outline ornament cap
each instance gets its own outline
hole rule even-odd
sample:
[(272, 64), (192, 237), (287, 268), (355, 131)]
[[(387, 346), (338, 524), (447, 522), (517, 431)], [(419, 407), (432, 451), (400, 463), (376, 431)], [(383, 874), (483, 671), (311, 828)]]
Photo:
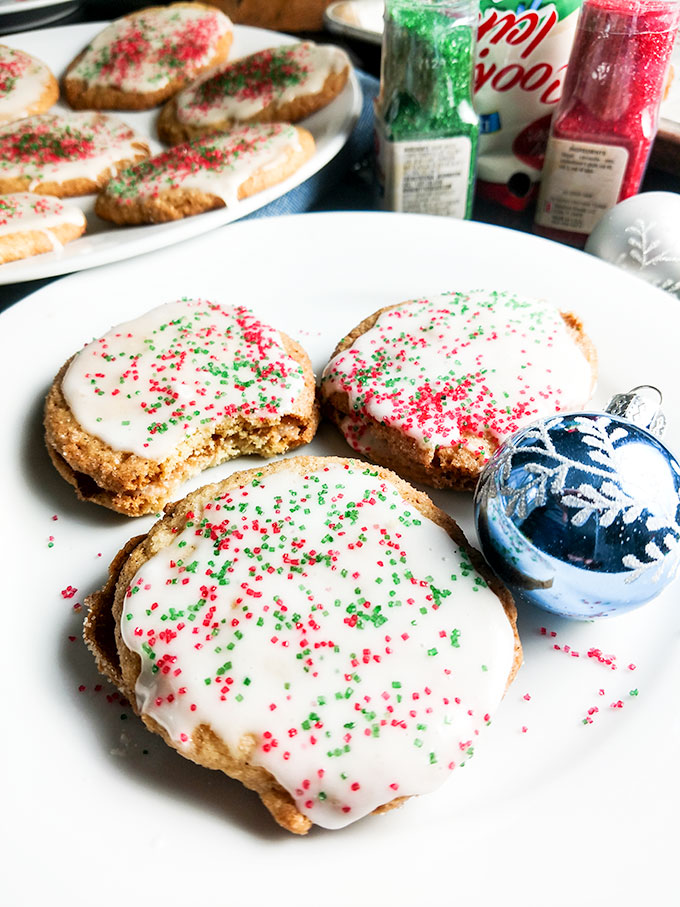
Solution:
[(606, 406), (606, 413), (622, 417), (653, 434), (656, 438), (661, 438), (665, 431), (667, 422), (666, 418), (661, 409), (662, 395), (660, 390), (651, 385), (643, 385), (635, 387), (626, 393), (614, 395)]

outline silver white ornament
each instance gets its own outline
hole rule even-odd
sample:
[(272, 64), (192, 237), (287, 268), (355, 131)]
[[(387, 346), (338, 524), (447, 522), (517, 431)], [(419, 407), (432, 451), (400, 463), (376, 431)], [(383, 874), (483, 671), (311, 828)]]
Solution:
[(562, 616), (585, 619), (600, 617), (636, 608), (653, 598), (673, 579), (680, 563), (680, 463), (649, 430), (616, 413), (636, 414), (649, 427), (661, 428), (662, 421), (648, 396), (637, 390), (614, 399), (606, 413), (560, 414), (524, 428), (507, 440), (484, 468), (475, 493), (475, 518), (481, 548), (491, 567), (517, 596)]
[(587, 240), (585, 251), (613, 264), (680, 298), (680, 195), (670, 192), (649, 192), (633, 196), (619, 203), (605, 213)]

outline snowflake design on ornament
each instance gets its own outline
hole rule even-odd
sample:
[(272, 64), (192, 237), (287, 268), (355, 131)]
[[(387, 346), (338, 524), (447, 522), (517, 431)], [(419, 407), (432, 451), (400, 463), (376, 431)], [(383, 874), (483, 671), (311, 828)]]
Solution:
[[(656, 226), (655, 222), (645, 223), (641, 218), (637, 218), (632, 224), (625, 228), (629, 248), (627, 254), (630, 258), (638, 264), (641, 270), (654, 266), (660, 263), (680, 263), (680, 256), (670, 248), (660, 250), (661, 240), (653, 237), (654, 230)], [(622, 256), (626, 258), (626, 253)]]
[[(669, 265), (680, 264), (680, 247), (675, 249), (671, 247), (661, 248), (661, 240), (653, 236), (657, 225), (654, 221), (647, 223), (638, 217), (634, 222), (625, 228), (627, 246), (626, 250), (620, 253), (614, 263), (620, 266), (625, 266), (627, 262), (634, 262), (633, 268), (639, 272), (643, 272), (651, 284), (667, 292), (680, 297), (680, 280), (673, 275), (666, 275), (663, 270), (663, 265)], [(656, 271), (660, 272), (658, 277), (654, 275)]]
[[(653, 581), (657, 581), (675, 558), (667, 556), (680, 546), (680, 525), (674, 512), (652, 514), (647, 511), (648, 503), (629, 494), (617, 480), (618, 469), (615, 445), (629, 436), (629, 430), (616, 421), (574, 416), (569, 426), (579, 433), (579, 442), (587, 448), (581, 460), (563, 453), (556, 447), (548, 425), (542, 421), (521, 434), (521, 446), (514, 445), (511, 439), (503, 445), (494, 461), (497, 483), (492, 469), (487, 472), (477, 493), (483, 506), (498, 495), (503, 495), (506, 516), (522, 521), (527, 518), (533, 509), (546, 505), (550, 496), (559, 496), (560, 504), (572, 511), (570, 522), (573, 527), (583, 527), (592, 519), (605, 530), (620, 519), (625, 526), (632, 526), (640, 520), (648, 533), (664, 533), (661, 539), (649, 540), (643, 549), (648, 560), (642, 560), (633, 553), (622, 554), (621, 565), (630, 571), (624, 582), (630, 583), (648, 571), (656, 569)], [(521, 464), (522, 471), (531, 478), (517, 486), (511, 479), (513, 472), (518, 466), (514, 459), (518, 454), (525, 458), (529, 456), (535, 458)], [(592, 479), (574, 486), (567, 484), (573, 470)]]

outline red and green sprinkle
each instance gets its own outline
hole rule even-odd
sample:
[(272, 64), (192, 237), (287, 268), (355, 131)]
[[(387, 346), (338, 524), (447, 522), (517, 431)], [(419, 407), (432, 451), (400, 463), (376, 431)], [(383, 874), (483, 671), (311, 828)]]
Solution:
[[(472, 569), (466, 554), (372, 470), (334, 464), (302, 475), (285, 468), (254, 478), (189, 512), (172, 545), (143, 566), (128, 588), (121, 628), (126, 644), (142, 657), (141, 689), (149, 712), (181, 742), (189, 747), (194, 726), (206, 720), (231, 747), (248, 733), (258, 741), (250, 762), (265, 766), (292, 793), (301, 811), (328, 827), (346, 823), (399, 794), (415, 793), (440, 782), (474, 753), (476, 739), (502, 696), (513, 656), (513, 634), (499, 602)], [(500, 638), (488, 633), (489, 622), (499, 622)]]

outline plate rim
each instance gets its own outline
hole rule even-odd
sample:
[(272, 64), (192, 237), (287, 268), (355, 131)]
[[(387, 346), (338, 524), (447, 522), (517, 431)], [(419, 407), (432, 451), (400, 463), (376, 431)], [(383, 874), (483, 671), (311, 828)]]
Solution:
[(324, 24), (333, 32), (380, 46), (382, 42), (382, 31), (377, 31), (347, 21), (337, 15), (337, 10), (342, 6), (356, 7), (362, 0), (335, 0), (324, 9)]
[[(511, 242), (535, 244), (537, 248), (558, 249), (558, 254), (577, 262), (588, 262), (587, 266), (605, 269), (627, 281), (632, 280), (635, 285), (640, 284), (644, 293), (649, 293), (680, 318), (680, 309), (676, 309), (675, 299), (671, 294), (604, 259), (536, 234), (515, 229), (508, 226), (469, 219), (447, 218), (429, 214), (396, 212), (380, 210), (330, 210), (279, 214), (264, 218), (242, 219), (216, 227), (210, 234), (215, 235), (226, 228), (240, 230), (258, 230), (261, 224), (264, 229), (274, 229), (283, 222), (304, 220), (380, 220), (414, 224), (421, 222), (453, 231), (464, 230), (494, 235), (501, 241), (505, 238)], [(0, 312), (0, 320), (20, 305), (27, 303), (35, 297), (49, 292), (54, 282), (35, 288)], [(90, 268), (59, 275), (63, 287), (63, 281), (79, 277)], [(104, 263), (98, 267), (121, 266), (139, 256)], [(163, 246), (144, 254), (162, 253), (169, 246)], [(200, 234), (186, 241), (199, 239)]]
[(34, 10), (52, 7), (81, 5), (82, 0), (22, 0), (19, 2), (16, 0), (12, 3), (4, 2), (0, 2), (0, 15), (16, 14), (19, 15), (24, 12), (29, 12)]

